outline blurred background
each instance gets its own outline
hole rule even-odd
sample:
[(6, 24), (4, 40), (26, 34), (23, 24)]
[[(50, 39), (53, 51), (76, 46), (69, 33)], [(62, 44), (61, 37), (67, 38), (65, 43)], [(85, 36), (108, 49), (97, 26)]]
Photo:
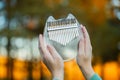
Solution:
[[(47, 17), (51, 15), (55, 17), (56, 19), (65, 17), (70, 13), (72, 13), (77, 18), (79, 22), (86, 26), (87, 29), (90, 35), (91, 40), (93, 48), (93, 67), (96, 73), (98, 73), (103, 79), (104, 80), (120, 80), (120, 0), (0, 0), (0, 80), (49, 80), (51, 79), (51, 75), (44, 64), (40, 61), (40, 54), (38, 48), (38, 35), (43, 32), (43, 31)], [(74, 59), (73, 61), (65, 62), (65, 80), (85, 80)]]

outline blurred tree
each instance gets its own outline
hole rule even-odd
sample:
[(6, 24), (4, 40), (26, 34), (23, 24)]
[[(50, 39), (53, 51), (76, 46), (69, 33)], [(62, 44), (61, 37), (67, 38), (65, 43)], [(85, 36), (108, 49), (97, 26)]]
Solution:
[[(21, 36), (25, 36), (25, 35), (30, 37), (31, 36), (38, 35), (38, 34), (43, 32), (45, 21), (49, 15), (53, 15), (57, 20), (57, 18), (66, 17), (68, 13), (73, 13), (76, 17), (80, 23), (85, 24), (87, 28), (89, 33), (90, 33), (91, 39), (93, 46), (93, 54), (96, 56), (101, 56), (103, 59), (103, 61), (112, 60), (116, 60), (118, 53), (117, 45), (120, 40), (120, 34), (119, 27), (115, 27), (118, 26), (120, 26), (120, 21), (116, 20), (113, 19), (115, 18), (108, 18), (107, 14), (106, 14), (108, 11), (109, 13), (112, 8), (110, 8), (110, 0), (102, 0), (100, 1), (96, 0), (6, 0), (8, 5), (6, 7), (9, 19), (10, 21), (12, 17), (13, 18), (14, 15), (19, 15), (19, 17), (17, 17), (21, 23), (22, 25), (23, 17), (24, 16), (28, 16), (32, 17), (33, 20), (36, 15), (39, 19), (39, 24), (37, 29), (36, 30), (32, 30), (34, 26), (34, 21), (30, 20), (31, 22), (27, 25), (29, 25), (31, 29), (29, 29), (25, 27), (19, 28), (15, 30), (14, 29), (14, 33), (8, 30), (0, 32), (0, 33), (9, 35), (10, 36), (14, 35), (16, 36), (20, 35)], [(10, 3), (13, 1), (16, 3), (14, 5)], [(114, 14), (110, 14), (108, 15), (112, 15)], [(113, 25), (113, 21), (115, 21), (114, 23)], [(12, 34), (8, 34), (8, 32), (10, 33)], [(22, 31), (22, 32), (20, 31), (21, 29)], [(113, 55), (114, 54), (116, 55)]]

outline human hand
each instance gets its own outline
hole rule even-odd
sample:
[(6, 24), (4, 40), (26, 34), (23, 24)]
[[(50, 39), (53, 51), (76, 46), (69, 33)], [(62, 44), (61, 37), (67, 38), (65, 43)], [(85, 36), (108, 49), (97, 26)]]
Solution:
[(92, 59), (92, 48), (90, 40), (89, 35), (86, 29), (83, 25), (81, 25), (82, 33), (83, 33), (83, 37), (80, 41), (79, 44), (79, 48), (77, 56), (77, 62), (83, 74), (87, 80), (91, 79), (90, 78), (94, 73), (91, 63)]
[(39, 44), (41, 52), (42, 59), (45, 64), (52, 74), (53, 78), (58, 78), (59, 80), (63, 80), (64, 72), (64, 64), (63, 60), (59, 54), (57, 52), (53, 46), (49, 45), (45, 45), (45, 42), (42, 35), (40, 33), (39, 40)]

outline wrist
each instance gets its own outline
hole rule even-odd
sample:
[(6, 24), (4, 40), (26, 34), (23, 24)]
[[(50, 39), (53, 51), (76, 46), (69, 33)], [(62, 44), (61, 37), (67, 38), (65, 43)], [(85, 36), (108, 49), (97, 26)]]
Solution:
[(63, 80), (64, 78), (64, 71), (63, 70), (61, 71), (57, 71), (52, 73), (53, 79), (54, 80)]
[(59, 78), (55, 77), (54, 76), (52, 80), (61, 80)]
[(92, 65), (88, 65), (90, 66), (83, 66), (85, 67), (81, 66), (80, 67), (80, 68), (85, 78), (88, 80), (92, 77), (95, 73), (92, 67)]

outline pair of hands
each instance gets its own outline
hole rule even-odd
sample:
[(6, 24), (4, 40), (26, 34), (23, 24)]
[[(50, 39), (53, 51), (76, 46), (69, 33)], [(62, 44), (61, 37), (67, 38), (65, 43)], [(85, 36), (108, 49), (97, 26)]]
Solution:
[[(57, 52), (54, 47), (50, 45), (46, 45), (45, 41), (44, 40), (42, 35), (40, 34), (39, 38), (39, 42), (40, 50), (42, 51), (41, 53), (42, 59), (45, 64), (52, 74), (53, 78), (56, 77), (60, 79), (61, 80), (65, 79), (64, 78), (64, 64), (63, 60), (59, 54)], [(92, 48), (90, 40), (89, 35), (86, 29), (83, 25), (81, 25), (81, 29), (83, 34), (83, 38), (81, 39), (79, 43), (79, 47), (77, 57), (76, 56), (77, 63), (83, 74), (86, 79), (90, 79), (90, 78), (94, 73), (91, 63), (92, 57)]]

